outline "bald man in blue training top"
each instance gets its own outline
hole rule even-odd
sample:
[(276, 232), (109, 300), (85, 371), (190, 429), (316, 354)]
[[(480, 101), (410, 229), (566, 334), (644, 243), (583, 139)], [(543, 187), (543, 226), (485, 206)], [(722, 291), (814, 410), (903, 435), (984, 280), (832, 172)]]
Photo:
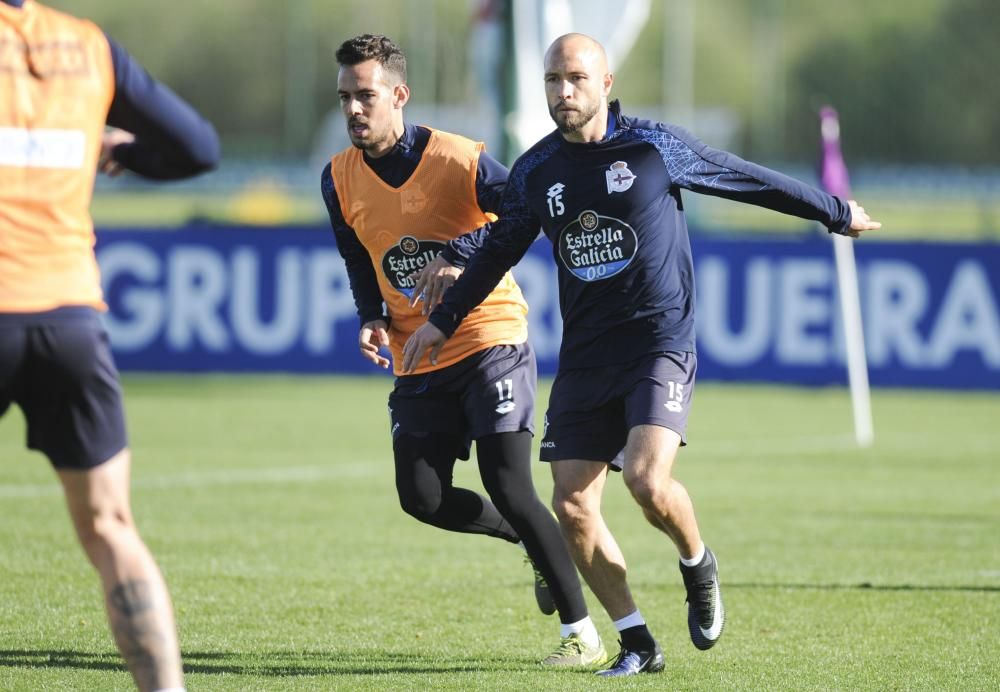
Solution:
[(404, 350), (404, 370), (412, 367), (429, 348), (431, 361), (464, 317), (526, 252), (541, 227), (552, 243), (558, 271), (563, 333), (558, 372), (551, 392), (540, 458), (550, 462), (555, 485), (553, 503), (578, 568), (621, 634), (621, 652), (601, 676), (624, 676), (663, 670), (664, 657), (631, 596), (624, 559), (600, 512), (601, 500), (609, 470), (618, 470), (647, 520), (675, 543), (687, 592), (689, 633), (696, 648), (710, 649), (720, 638), (725, 620), (715, 556), (703, 543), (690, 497), (671, 472), (685, 433), (695, 380), (694, 273), (680, 191), (684, 189), (749, 203), (823, 223), (831, 232), (853, 236), (878, 227), (854, 201), (841, 200), (781, 174), (707, 146), (679, 127), (627, 117), (608, 99), (613, 81), (602, 46), (590, 37), (571, 33), (556, 40), (546, 52), (544, 77), (549, 111), (558, 129), (539, 141), (514, 163), (493, 230), (423, 326), (412, 335)]

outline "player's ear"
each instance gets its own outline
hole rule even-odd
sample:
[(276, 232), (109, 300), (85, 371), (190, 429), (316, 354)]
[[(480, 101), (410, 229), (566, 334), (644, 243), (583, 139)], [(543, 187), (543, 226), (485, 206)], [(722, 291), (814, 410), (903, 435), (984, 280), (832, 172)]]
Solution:
[(393, 87), (394, 108), (401, 108), (408, 102), (410, 95), (410, 91), (408, 87), (405, 83), (401, 83)]
[(603, 80), (604, 95), (607, 96), (610, 94), (614, 79), (613, 73), (605, 73)]

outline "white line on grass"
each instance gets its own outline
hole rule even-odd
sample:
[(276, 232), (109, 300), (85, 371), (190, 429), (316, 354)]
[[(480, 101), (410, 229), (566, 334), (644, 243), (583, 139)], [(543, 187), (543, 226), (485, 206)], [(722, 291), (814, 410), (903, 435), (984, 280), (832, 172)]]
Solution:
[[(344, 478), (362, 478), (390, 472), (391, 466), (386, 458), (377, 461), (359, 460), (343, 465), (318, 465), (239, 469), (217, 469), (140, 477), (133, 481), (133, 489), (153, 489), (271, 483), (303, 483)], [(744, 458), (824, 455), (856, 449), (856, 443), (851, 433), (840, 434), (775, 438), (748, 438), (740, 440), (706, 440), (702, 442), (693, 439), (691, 449), (703, 454), (734, 456)], [(943, 439), (935, 430), (927, 434), (909, 433), (886, 434), (876, 439), (876, 451), (880, 443), (896, 450), (928, 451)], [(29, 498), (55, 496), (62, 494), (57, 482), (49, 484), (0, 484), (0, 498)], [(992, 449), (997, 443), (997, 435), (962, 436), (963, 445)]]
[[(384, 464), (359, 462), (342, 466), (304, 466), (246, 469), (224, 469), (178, 473), (143, 477), (133, 480), (132, 487), (137, 490), (246, 484), (290, 483), (301, 483), (348, 478), (356, 479), (375, 475), (383, 470)], [(62, 495), (61, 487), (55, 482), (47, 484), (18, 484), (0, 485), (0, 498), (30, 498)]]

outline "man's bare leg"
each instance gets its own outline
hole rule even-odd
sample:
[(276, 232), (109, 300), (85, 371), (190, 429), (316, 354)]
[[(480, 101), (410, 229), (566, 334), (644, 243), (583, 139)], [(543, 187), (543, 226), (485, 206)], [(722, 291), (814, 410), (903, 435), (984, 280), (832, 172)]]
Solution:
[(115, 641), (139, 689), (143, 692), (184, 687), (178, 642), (170, 598), (162, 576), (153, 558), (137, 532), (131, 512), (129, 497), (130, 457), (128, 449), (124, 449), (107, 462), (87, 471), (59, 470), (58, 474), (64, 488), (69, 511), (83, 549), (98, 572), (102, 582), (109, 621)]
[(627, 570), (624, 558), (601, 513), (601, 500), (608, 473), (608, 465), (603, 462), (576, 460), (551, 461), (554, 484), (553, 504), (572, 556), (585, 580), (613, 621), (621, 639), (622, 649), (617, 658), (596, 674), (608, 677), (660, 671), (664, 666), (663, 654), (649, 630), (634, 601), (627, 580)]
[(614, 621), (637, 610), (627, 582), (627, 570), (624, 556), (601, 515), (601, 502), (608, 472), (607, 463), (581, 460), (561, 460), (550, 463), (554, 481), (553, 507), (574, 561), (589, 587)]
[(671, 537), (679, 552), (681, 559), (681, 571), (687, 592), (689, 632), (694, 645), (701, 650), (712, 648), (721, 636), (725, 621), (725, 611), (722, 601), (718, 577), (718, 566), (714, 555), (702, 542), (692, 502), (685, 488), (672, 477), (672, 469), (682, 438), (675, 432), (656, 425), (639, 425), (630, 430), (625, 452), (625, 483), (649, 522)]
[(672, 477), (672, 470), (680, 445), (681, 438), (676, 432), (656, 425), (639, 425), (630, 430), (625, 450), (624, 481), (633, 497), (639, 505), (650, 524), (667, 534), (673, 540), (682, 558), (691, 558), (702, 548), (702, 542), (691, 498), (683, 485)]

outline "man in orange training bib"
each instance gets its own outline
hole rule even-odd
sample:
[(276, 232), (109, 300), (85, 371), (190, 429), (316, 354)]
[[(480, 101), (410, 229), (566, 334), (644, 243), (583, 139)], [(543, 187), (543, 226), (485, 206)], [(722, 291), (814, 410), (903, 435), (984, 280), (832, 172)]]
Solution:
[[(542, 662), (547, 665), (590, 665), (604, 659), (604, 649), (587, 611), (580, 582), (555, 520), (536, 495), (530, 472), (536, 374), (534, 355), (527, 342), (526, 303), (509, 273), (471, 315), (434, 362), (422, 361), (410, 375), (401, 374), (402, 346), (453, 276), (416, 277), (442, 251), (457, 265), (481, 244), (506, 182), (507, 169), (484, 153), (482, 145), (459, 136), (403, 122), (403, 108), (409, 99), (405, 58), (398, 47), (384, 36), (363, 35), (346, 41), (337, 51), (339, 96), (353, 147), (336, 154), (322, 174), (322, 189), (339, 249), (344, 258), (361, 321), (359, 344), (363, 357), (384, 368), (390, 361), (378, 352), (383, 345), (390, 348), (397, 377), (389, 401), (397, 489), (402, 509), (420, 521), (450, 531), (492, 536), (524, 547), (537, 571), (536, 596), (543, 613), (560, 612), (561, 645)], [(452, 484), (456, 458), (468, 459), (472, 440), (476, 441), (480, 474), (490, 499)]]

